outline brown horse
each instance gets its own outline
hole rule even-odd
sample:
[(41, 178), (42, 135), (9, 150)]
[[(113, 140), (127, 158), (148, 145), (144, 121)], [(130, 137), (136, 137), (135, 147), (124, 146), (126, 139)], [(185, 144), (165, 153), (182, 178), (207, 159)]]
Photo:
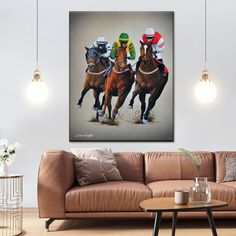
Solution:
[(112, 120), (114, 121), (115, 118), (118, 113), (119, 108), (122, 106), (127, 96), (131, 89), (133, 83), (132, 74), (127, 64), (127, 58), (126, 47), (119, 47), (117, 50), (117, 56), (112, 70), (106, 81), (105, 97), (105, 101), (99, 116), (103, 116), (105, 113), (106, 108), (108, 105), (109, 114), (109, 118), (111, 118), (110, 116), (111, 104), (112, 96), (118, 96), (115, 106), (115, 107), (112, 112)]
[[(135, 89), (129, 104), (129, 108), (133, 107), (135, 97), (139, 94), (139, 99), (141, 103), (141, 114), (140, 119), (144, 123), (148, 123), (148, 120), (151, 109), (154, 107), (157, 100), (160, 96), (168, 80), (168, 74), (163, 78), (162, 74), (159, 69), (157, 61), (153, 57), (152, 47), (150, 44), (144, 43), (140, 41), (141, 45), (140, 50), (141, 59), (141, 63), (139, 68), (137, 72), (136, 79)], [(150, 94), (147, 110), (146, 109), (146, 101), (145, 103), (146, 94)]]
[[(90, 48), (85, 47), (87, 51), (86, 56), (88, 68), (86, 72), (86, 77), (80, 99), (79, 100), (77, 104), (80, 108), (83, 101), (83, 99), (86, 93), (91, 89), (93, 89), (93, 95), (95, 99), (95, 104), (94, 102), (93, 108), (96, 110), (101, 109), (102, 106), (100, 104), (99, 97), (100, 93), (104, 92), (105, 88), (105, 77), (104, 75), (106, 71), (105, 63), (95, 48)], [(103, 101), (104, 103), (104, 99), (103, 97)]]

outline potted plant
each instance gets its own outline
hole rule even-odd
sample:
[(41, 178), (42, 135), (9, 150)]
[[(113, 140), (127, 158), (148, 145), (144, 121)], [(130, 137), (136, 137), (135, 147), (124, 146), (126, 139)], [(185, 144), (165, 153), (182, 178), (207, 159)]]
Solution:
[(7, 139), (1, 139), (0, 142), (0, 174), (1, 176), (5, 176), (8, 175), (8, 166), (13, 162), (16, 152), (17, 149), (21, 147), (20, 143), (18, 142), (13, 143), (15, 144), (9, 144)]
[(210, 187), (208, 184), (207, 179), (207, 177), (201, 177), (200, 178), (199, 173), (202, 163), (202, 161), (200, 157), (196, 155), (194, 155), (194, 153), (187, 150), (183, 148), (179, 148), (178, 151), (184, 154), (185, 157), (188, 162), (193, 165), (194, 169), (195, 169), (196, 177), (195, 177), (193, 185), (191, 189), (192, 202), (197, 204), (206, 203), (210, 202), (211, 198), (211, 194)]

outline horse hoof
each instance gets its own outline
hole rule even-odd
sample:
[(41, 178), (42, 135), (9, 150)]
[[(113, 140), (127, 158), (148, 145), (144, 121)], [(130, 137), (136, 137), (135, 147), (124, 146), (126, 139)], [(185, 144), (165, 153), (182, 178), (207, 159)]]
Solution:
[(97, 107), (93, 107), (94, 112), (95, 111), (98, 111), (98, 108)]
[(78, 104), (78, 108), (82, 108), (81, 104)]
[(148, 118), (147, 121), (144, 117), (143, 120), (143, 124), (147, 124), (148, 122)]
[(133, 109), (133, 106), (132, 105), (128, 105), (128, 109)]
[(104, 115), (104, 113), (100, 111), (98, 111), (98, 115), (99, 117), (103, 117)]

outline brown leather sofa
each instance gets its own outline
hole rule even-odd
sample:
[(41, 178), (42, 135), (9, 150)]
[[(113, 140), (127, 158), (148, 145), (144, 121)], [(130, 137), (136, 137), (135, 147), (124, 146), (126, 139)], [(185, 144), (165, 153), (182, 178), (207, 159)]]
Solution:
[[(150, 152), (146, 153), (130, 152), (126, 152), (114, 153), (123, 181), (116, 181), (94, 184), (82, 187), (79, 187), (75, 179), (73, 161), (74, 157), (73, 154), (65, 151), (48, 151), (42, 156), (38, 178), (38, 200), (39, 216), (42, 218), (50, 218), (46, 223), (47, 230), (53, 219), (80, 218), (149, 218), (154, 216), (150, 213), (146, 213), (141, 211), (139, 204), (142, 200), (155, 197), (167, 197), (174, 196), (174, 189), (190, 189), (193, 183), (194, 176), (194, 171), (185, 158), (181, 158), (180, 153), (172, 152)], [(202, 163), (199, 176), (207, 177), (212, 191), (212, 199), (222, 200), (228, 203), (228, 207), (220, 208), (213, 212), (215, 217), (236, 217), (236, 181), (226, 182), (222, 182), (225, 175), (225, 157), (232, 156), (236, 157), (236, 152), (194, 152), (201, 157)], [(180, 217), (205, 217), (205, 212), (184, 212), (179, 214)]]

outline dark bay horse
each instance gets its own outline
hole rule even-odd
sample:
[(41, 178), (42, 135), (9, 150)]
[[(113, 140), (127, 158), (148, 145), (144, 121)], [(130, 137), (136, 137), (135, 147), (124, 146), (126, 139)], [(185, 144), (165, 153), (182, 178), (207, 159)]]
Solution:
[[(139, 94), (139, 99), (141, 103), (141, 114), (140, 119), (144, 123), (148, 123), (148, 120), (150, 112), (154, 107), (157, 100), (160, 96), (168, 80), (168, 74), (163, 78), (162, 74), (159, 69), (158, 64), (154, 58), (153, 59), (152, 47), (150, 44), (144, 43), (140, 41), (141, 45), (140, 50), (141, 59), (141, 63), (136, 75), (136, 80), (135, 89), (129, 104), (129, 107), (132, 109), (135, 97)], [(148, 106), (146, 110), (146, 101), (145, 103), (146, 94), (150, 94), (148, 101)]]
[(109, 114), (109, 118), (111, 118), (110, 114), (111, 108), (111, 104), (112, 96), (118, 96), (115, 106), (112, 112), (112, 120), (114, 121), (115, 118), (118, 113), (119, 108), (122, 106), (127, 96), (131, 89), (133, 82), (132, 75), (132, 71), (130, 71), (128, 66), (127, 63), (127, 58), (126, 47), (119, 47), (117, 50), (117, 56), (112, 70), (106, 81), (105, 97), (105, 101), (99, 116), (103, 116), (105, 114), (106, 108), (108, 105)]
[[(87, 51), (87, 62), (88, 68), (86, 72), (86, 76), (83, 89), (81, 95), (81, 96), (77, 104), (80, 108), (82, 103), (85, 95), (90, 89), (93, 89), (93, 95), (95, 99), (95, 102), (93, 106), (95, 110), (101, 109), (99, 98), (100, 93), (104, 92), (105, 88), (105, 77), (104, 75), (106, 71), (105, 63), (95, 48), (90, 48), (85, 47)], [(103, 100), (104, 102), (104, 97)]]

